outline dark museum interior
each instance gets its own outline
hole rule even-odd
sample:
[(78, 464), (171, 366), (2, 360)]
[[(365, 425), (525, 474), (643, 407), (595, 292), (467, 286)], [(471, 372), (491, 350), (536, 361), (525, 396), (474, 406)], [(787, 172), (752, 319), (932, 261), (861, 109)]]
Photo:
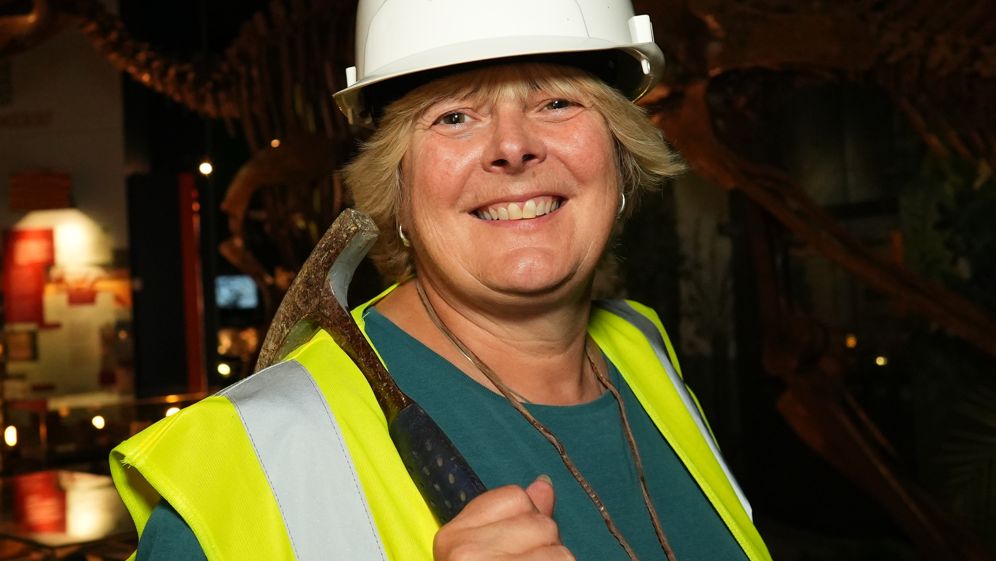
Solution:
[[(614, 281), (602, 292), (646, 303), (660, 315), (724, 456), (752, 505), (755, 524), (776, 561), (996, 560), (996, 6), (986, 0), (853, 0), (848, 2), (752, 0), (634, 0), (635, 12), (649, 14), (667, 62), (663, 81), (639, 102), (688, 168), (659, 192), (645, 196), (617, 240)], [(109, 478), (107, 458), (112, 447), (153, 423), (252, 374), (267, 330), (288, 287), (327, 228), (352, 201), (340, 173), (364, 139), (364, 131), (348, 125), (332, 98), (353, 58), (354, 0), (179, 0), (167, 3), (103, 0), (0, 0), (0, 219), (3, 228), (0, 366), (0, 559), (124, 560), (138, 539)], [(364, 261), (350, 286), (349, 303), (362, 303), (385, 288), (374, 267)]]

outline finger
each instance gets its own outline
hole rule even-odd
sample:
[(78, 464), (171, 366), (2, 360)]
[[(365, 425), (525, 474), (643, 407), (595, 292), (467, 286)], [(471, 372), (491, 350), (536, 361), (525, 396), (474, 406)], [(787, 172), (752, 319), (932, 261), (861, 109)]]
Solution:
[(542, 474), (524, 490), (539, 512), (547, 516), (552, 516), (555, 504), (555, 491), (550, 477), (545, 474)]
[(482, 526), (523, 514), (538, 511), (530, 497), (523, 488), (516, 485), (509, 485), (487, 491), (469, 502), (465, 508), (450, 523), (460, 527), (473, 526)]
[(566, 546), (556, 544), (537, 548), (516, 558), (519, 561), (576, 561), (575, 557)]
[[(538, 548), (561, 544), (559, 525), (550, 517), (534, 511), (529, 513), (523, 514), (494, 523), (480, 529), (481, 535), (493, 537), (497, 543), (503, 542), (508, 552), (526, 552)], [(512, 542), (508, 540), (508, 536), (516, 536)]]
[(433, 547), (435, 559), (503, 559), (511, 555), (518, 561), (521, 555), (530, 554), (535, 550), (541, 550), (560, 545), (559, 529), (555, 521), (531, 508), (528, 512), (481, 526), (474, 527), (454, 528), (451, 523), (440, 529), (435, 536)]

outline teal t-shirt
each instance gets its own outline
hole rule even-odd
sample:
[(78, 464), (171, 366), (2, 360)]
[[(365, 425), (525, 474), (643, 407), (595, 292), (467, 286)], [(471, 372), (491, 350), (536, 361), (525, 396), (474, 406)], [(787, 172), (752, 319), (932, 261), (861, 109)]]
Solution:
[(205, 555), (192, 531), (175, 510), (165, 501), (161, 501), (152, 512), (140, 540), (135, 561), (207, 561)]
[[(559, 525), (562, 541), (580, 561), (628, 561), (628, 557), (610, 533), (589, 498), (573, 478), (552, 446), (500, 396), (475, 383), (451, 364), (397, 327), (373, 308), (369, 307), (365, 315), (367, 332), (399, 386), (431, 415), (450, 437), (488, 488), (509, 484), (527, 485), (543, 472), (552, 478), (556, 494), (555, 519)], [(592, 402), (571, 406), (528, 405), (529, 411), (561, 440), (571, 458), (596, 490), (619, 528), (642, 561), (663, 561), (665, 557), (655, 535), (643, 500), (629, 448), (625, 443), (616, 400), (607, 392)], [(643, 463), (648, 487), (668, 539), (679, 561), (745, 561), (746, 555), (611, 363), (608, 374), (620, 391)], [(161, 561), (205, 559), (189, 529), (167, 505), (158, 506), (139, 544), (138, 561)], [(167, 538), (175, 532), (175, 541)]]
[[(400, 329), (371, 307), (365, 313), (366, 330), (401, 389), (419, 403), (448, 435), (488, 488), (510, 484), (527, 485), (543, 472), (552, 478), (556, 494), (554, 518), (558, 523), (562, 540), (579, 561), (628, 561), (628, 557), (610, 533), (587, 494), (578, 485), (551, 444), (499, 395), (485, 388)], [(666, 558), (654, 533), (643, 499), (629, 448), (625, 441), (616, 400), (606, 391), (593, 402), (571, 406), (526, 405), (530, 412), (560, 439), (572, 460), (591, 484), (641, 561), (662, 561)], [(643, 463), (648, 487), (669, 542), (679, 561), (744, 561), (747, 557), (614, 366), (609, 362), (609, 377), (620, 391)]]

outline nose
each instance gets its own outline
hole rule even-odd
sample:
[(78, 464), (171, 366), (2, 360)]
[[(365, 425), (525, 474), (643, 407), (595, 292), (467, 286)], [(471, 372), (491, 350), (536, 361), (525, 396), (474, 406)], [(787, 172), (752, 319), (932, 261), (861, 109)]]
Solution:
[(485, 154), (483, 163), (487, 171), (513, 174), (522, 172), (543, 161), (546, 156), (546, 146), (541, 136), (520, 108), (494, 112), (490, 144)]

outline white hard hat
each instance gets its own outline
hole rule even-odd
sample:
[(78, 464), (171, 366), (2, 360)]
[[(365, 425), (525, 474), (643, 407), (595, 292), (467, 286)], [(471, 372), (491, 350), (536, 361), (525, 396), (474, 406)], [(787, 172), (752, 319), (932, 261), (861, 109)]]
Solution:
[(434, 76), (415, 75), (453, 66), (512, 57), (538, 56), (545, 60), (557, 60), (587, 69), (635, 100), (652, 88), (660, 78), (664, 63), (663, 53), (653, 40), (652, 25), (647, 15), (635, 16), (630, 0), (359, 0), (356, 29), (356, 66), (347, 69), (347, 87), (334, 95), (336, 102), (352, 124), (368, 124), (377, 105)]

